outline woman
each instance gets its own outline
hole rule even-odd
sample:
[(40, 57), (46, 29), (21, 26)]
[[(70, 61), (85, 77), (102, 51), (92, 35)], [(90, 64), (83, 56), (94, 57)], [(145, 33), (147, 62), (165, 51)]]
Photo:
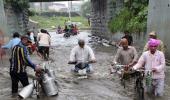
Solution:
[(28, 30), (27, 34), (31, 40), (31, 42), (29, 42), (28, 49), (30, 54), (31, 54), (36, 50), (36, 46), (34, 38), (34, 33), (29, 31)]
[(38, 46), (39, 50), (39, 52), (40, 52), (44, 60), (48, 60), (49, 56), (49, 48), (51, 44), (51, 42), (50, 38), (51, 38), (48, 32), (46, 31), (48, 30), (41, 29), (41, 33), (38, 33), (37, 40), (39, 48)]

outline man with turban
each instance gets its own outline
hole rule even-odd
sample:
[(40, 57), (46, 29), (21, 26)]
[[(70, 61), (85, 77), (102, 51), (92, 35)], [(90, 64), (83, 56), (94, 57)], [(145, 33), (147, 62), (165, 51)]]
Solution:
[[(149, 40), (150, 38), (159, 40), (160, 42), (159, 47), (158, 45), (157, 49), (163, 52), (164, 54), (165, 52), (165, 47), (162, 41), (157, 38), (157, 33), (154, 31), (153, 31), (149, 33)], [(149, 50), (148, 46), (148, 42), (147, 42), (144, 47), (143, 52), (147, 51), (148, 50)]]
[[(139, 59), (136, 65), (134, 66), (133, 67), (134, 70), (138, 69), (142, 67), (144, 67), (145, 73), (145, 80), (150, 71), (151, 78), (150, 76), (151, 84), (150, 88), (151, 87), (150, 89), (147, 84), (146, 86), (145, 84), (145, 91), (146, 93), (150, 92), (154, 93), (155, 96), (163, 96), (164, 89), (164, 85), (165, 73), (164, 74), (165, 68), (165, 57), (163, 52), (158, 50), (157, 51), (157, 47), (160, 45), (160, 41), (156, 39), (150, 39), (148, 42), (148, 46), (149, 50), (144, 52), (143, 53)], [(153, 88), (154, 86), (154, 90)]]

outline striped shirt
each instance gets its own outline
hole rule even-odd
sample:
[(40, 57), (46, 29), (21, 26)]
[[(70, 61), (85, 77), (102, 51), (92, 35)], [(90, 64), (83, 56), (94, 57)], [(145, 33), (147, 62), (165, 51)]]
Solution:
[(22, 72), (26, 72), (26, 66), (29, 66), (33, 68), (34, 70), (35, 68), (35, 64), (32, 63), (28, 54), (27, 47), (25, 46), (20, 42), (18, 45), (14, 46), (13, 50), (12, 48), (12, 53), (10, 61), (10, 71), (13, 71), (18, 73)]

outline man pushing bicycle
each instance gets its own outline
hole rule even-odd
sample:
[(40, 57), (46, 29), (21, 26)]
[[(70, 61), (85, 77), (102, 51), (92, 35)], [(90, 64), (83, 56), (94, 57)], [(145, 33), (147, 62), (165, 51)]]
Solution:
[[(164, 88), (164, 84), (165, 72), (164, 74), (165, 68), (165, 58), (164, 53), (158, 50), (157, 49), (158, 45), (159, 47), (160, 41), (155, 39), (150, 39), (148, 42), (148, 44), (149, 50), (145, 52), (143, 52), (143, 53), (139, 59), (136, 65), (133, 66), (133, 70), (136, 70), (142, 67), (144, 67), (145, 77), (146, 82), (145, 87), (145, 92), (148, 93), (152, 93), (156, 96), (163, 96)], [(150, 79), (149, 77), (150, 75)], [(151, 85), (151, 89), (150, 87)]]
[[(138, 57), (137, 51), (136, 51), (135, 47), (131, 46), (128, 45), (128, 42), (126, 38), (122, 38), (124, 39), (121, 39), (120, 43), (122, 47), (119, 47), (115, 56), (113, 63), (113, 65), (118, 63), (122, 65), (125, 65), (125, 67), (130, 67), (134, 65), (135, 64), (136, 64)], [(110, 68), (111, 74), (114, 72), (114, 66)]]

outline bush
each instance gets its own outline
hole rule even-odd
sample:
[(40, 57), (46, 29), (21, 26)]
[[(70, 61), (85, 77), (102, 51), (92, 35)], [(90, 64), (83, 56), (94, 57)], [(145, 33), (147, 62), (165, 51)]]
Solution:
[(146, 32), (147, 23), (148, 3), (149, 0), (126, 0), (126, 2), (124, 2), (124, 6), (120, 12), (118, 13), (117, 13), (116, 17), (113, 18), (109, 23), (109, 28), (112, 33), (114, 33), (118, 31), (121, 31), (128, 30), (132, 33), (142, 32)]
[(5, 0), (6, 3), (10, 3), (15, 12), (18, 12), (16, 13), (21, 12), (25, 9), (28, 9), (30, 7), (29, 2), (29, 0)]
[[(65, 20), (68, 20), (70, 18), (61, 16), (57, 17), (53, 16), (53, 17), (39, 16), (35, 15), (37, 16), (30, 16), (30, 20), (31, 19), (35, 21), (39, 22), (40, 29), (41, 28), (51, 28), (53, 26), (58, 27), (56, 26), (60, 25), (64, 27)], [(88, 24), (87, 19), (83, 18), (84, 17), (76, 16), (78, 17), (73, 17), (70, 19), (74, 22), (80, 22), (83, 24), (78, 28), (84, 27), (88, 27)]]

